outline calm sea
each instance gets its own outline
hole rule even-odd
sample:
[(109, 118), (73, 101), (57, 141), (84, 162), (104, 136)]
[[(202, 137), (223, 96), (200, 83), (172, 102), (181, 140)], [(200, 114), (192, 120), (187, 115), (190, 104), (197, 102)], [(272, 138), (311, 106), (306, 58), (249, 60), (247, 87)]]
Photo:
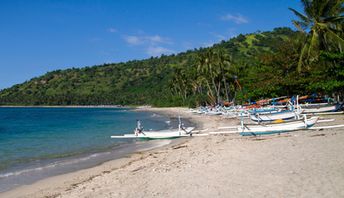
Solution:
[[(148, 112), (138, 112), (123, 108), (0, 108), (0, 192), (23, 184), (27, 184), (46, 177), (93, 166), (138, 150), (152, 147), (152, 143), (142, 141), (119, 139), (110, 139), (111, 135), (128, 133), (132, 133), (135, 127), (137, 118), (142, 120), (145, 129), (159, 130), (171, 127), (171, 121), (167, 118)], [(153, 144), (160, 144), (156, 142)]]

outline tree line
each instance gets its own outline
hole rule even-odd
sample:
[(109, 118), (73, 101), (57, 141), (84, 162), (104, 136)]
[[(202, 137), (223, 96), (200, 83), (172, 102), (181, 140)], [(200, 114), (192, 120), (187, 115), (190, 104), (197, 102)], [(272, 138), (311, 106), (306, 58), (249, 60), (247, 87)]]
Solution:
[(343, 96), (344, 90), (344, 56), (343, 49), (344, 45), (343, 24), (343, 4), (341, 0), (302, 0), (304, 8), (303, 12), (289, 8), (300, 20), (293, 22), (297, 30), (283, 27), (270, 31), (239, 35), (226, 41), (222, 41), (210, 47), (190, 50), (178, 54), (164, 55), (143, 60), (135, 60), (122, 63), (105, 64), (88, 67), (53, 71), (20, 84), (11, 87), (0, 92), (0, 105), (111, 105), (140, 105), (147, 104), (157, 106), (196, 106), (204, 103), (213, 104), (224, 102), (243, 103), (269, 97), (299, 94), (310, 94), (314, 93), (331, 95), (335, 94)]

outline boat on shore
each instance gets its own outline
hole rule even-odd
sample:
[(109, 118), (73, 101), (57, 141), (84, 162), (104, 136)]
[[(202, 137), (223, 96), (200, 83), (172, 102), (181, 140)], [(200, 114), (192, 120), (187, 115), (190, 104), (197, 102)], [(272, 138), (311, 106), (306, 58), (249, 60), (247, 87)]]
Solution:
[(280, 109), (273, 107), (267, 107), (263, 108), (255, 108), (247, 111), (251, 114), (267, 114), (276, 113), (280, 111)]
[(319, 117), (315, 116), (308, 119), (307, 120), (307, 116), (304, 116), (304, 119), (294, 121), (278, 123), (265, 124), (255, 125), (257, 124), (250, 125), (244, 124), (242, 120), (241, 122), (241, 126), (239, 126), (237, 130), (241, 135), (246, 136), (252, 136), (268, 134), (280, 133), (298, 130), (307, 129), (311, 127), (318, 121)]
[(250, 115), (250, 119), (255, 122), (270, 122), (278, 120), (287, 120), (295, 118), (295, 119), (299, 118), (300, 113), (295, 111), (288, 110), (286, 111), (276, 112), (268, 114), (267, 113), (263, 114), (255, 113), (257, 114), (252, 114)]
[(328, 106), (322, 105), (317, 106), (313, 106), (310, 108), (303, 108), (303, 113), (308, 114), (317, 113), (332, 112), (336, 112), (342, 110), (344, 107), (344, 103), (342, 104), (337, 104)]
[(164, 130), (156, 131), (144, 131), (144, 130), (139, 119), (137, 122), (137, 126), (135, 129), (133, 134), (125, 134), (122, 136), (111, 136), (111, 138), (115, 138), (119, 139), (126, 138), (130, 138), (147, 139), (145, 140), (154, 139), (172, 139), (181, 137), (185, 137), (192, 136), (192, 132), (194, 129), (194, 127), (189, 127), (185, 128), (183, 123), (182, 123), (180, 117), (179, 119), (179, 124), (177, 129)]

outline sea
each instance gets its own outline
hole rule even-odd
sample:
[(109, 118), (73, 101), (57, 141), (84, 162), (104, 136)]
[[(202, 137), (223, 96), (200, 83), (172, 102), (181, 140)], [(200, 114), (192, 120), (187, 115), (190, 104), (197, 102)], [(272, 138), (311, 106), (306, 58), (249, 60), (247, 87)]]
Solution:
[(141, 120), (145, 130), (158, 130), (176, 127), (176, 119), (172, 119), (156, 114), (150, 112), (134, 111), (129, 108), (80, 108), (6, 107), (0, 108), (0, 193), (25, 184), (29, 184), (44, 178), (95, 166), (109, 160), (116, 159), (135, 152), (150, 149), (164, 144), (167, 142), (159, 141), (146, 141), (131, 139), (111, 139), (110, 135), (120, 135), (128, 133), (132, 133), (136, 126), (136, 121)]

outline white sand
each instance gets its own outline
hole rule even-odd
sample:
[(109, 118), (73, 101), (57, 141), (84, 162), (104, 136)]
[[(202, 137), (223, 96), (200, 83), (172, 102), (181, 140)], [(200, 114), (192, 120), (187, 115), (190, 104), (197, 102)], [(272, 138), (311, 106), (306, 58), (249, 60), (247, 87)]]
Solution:
[[(258, 137), (242, 137), (238, 135), (218, 135), (188, 138), (180, 144), (147, 152), (135, 154), (127, 158), (112, 161), (93, 168), (49, 178), (27, 186), (23, 186), (0, 195), (0, 197), (92, 197), (226, 197), (344, 197), (344, 128), (316, 131), (303, 131)], [(157, 112), (175, 116), (179, 114), (190, 119), (204, 129), (215, 130), (220, 126), (239, 124), (237, 120), (225, 119), (217, 117), (193, 115), (180, 108), (170, 108), (168, 109), (151, 109)], [(335, 118), (336, 122), (327, 124), (344, 124), (344, 115), (336, 116), (326, 116), (326, 118)]]

